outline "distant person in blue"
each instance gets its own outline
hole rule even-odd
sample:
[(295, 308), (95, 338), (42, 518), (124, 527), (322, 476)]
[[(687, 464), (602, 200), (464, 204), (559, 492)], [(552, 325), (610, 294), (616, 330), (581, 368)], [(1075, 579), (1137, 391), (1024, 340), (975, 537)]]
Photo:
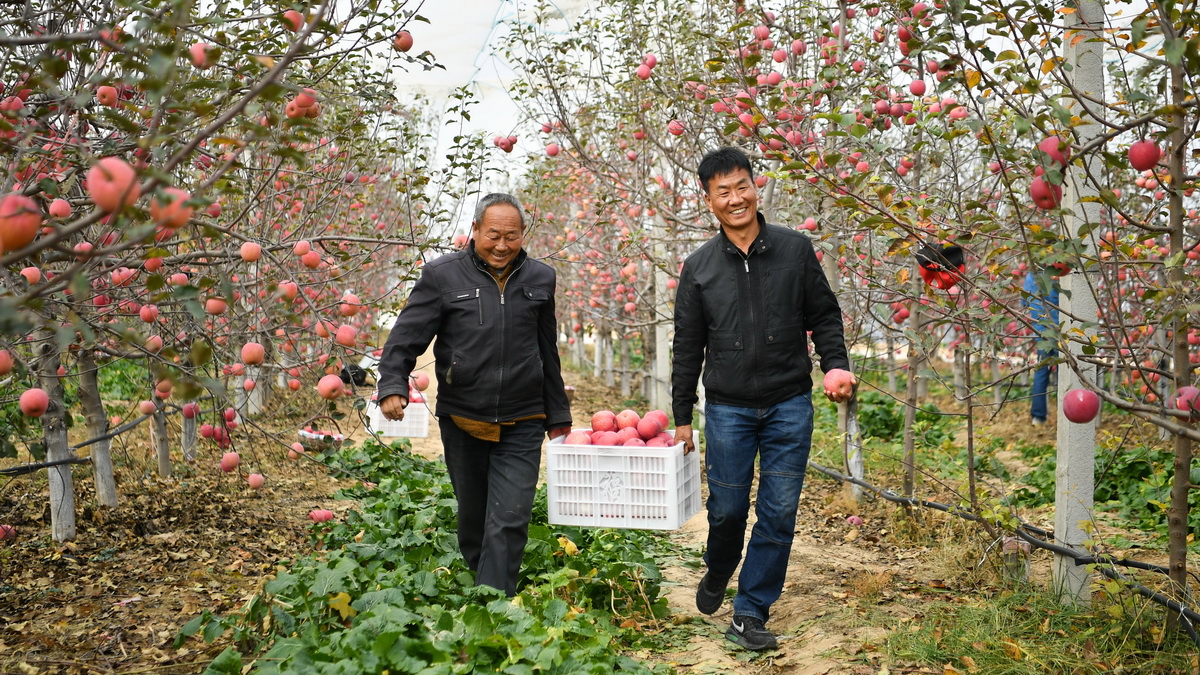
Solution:
[[(1057, 281), (1050, 281), (1051, 287), (1047, 290), (1039, 282), (1039, 278), (1031, 271), (1025, 277), (1023, 291), (1027, 294), (1024, 303), (1029, 312), (1039, 342), (1048, 337), (1047, 332), (1057, 328), (1059, 320), (1058, 304), (1059, 300), (1059, 289)], [(1034, 374), (1031, 396), (1031, 425), (1038, 426), (1045, 424), (1048, 416), (1048, 391), (1053, 368), (1049, 361), (1058, 355), (1055, 348), (1043, 349), (1039, 346), (1037, 350), (1038, 368)], [(1046, 282), (1050, 277), (1042, 277), (1042, 283)]]

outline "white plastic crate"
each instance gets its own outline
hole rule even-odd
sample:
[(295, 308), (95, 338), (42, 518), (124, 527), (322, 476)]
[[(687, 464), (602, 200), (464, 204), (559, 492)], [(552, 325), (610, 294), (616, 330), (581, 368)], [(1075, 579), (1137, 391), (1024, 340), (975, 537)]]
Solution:
[(397, 438), (423, 438), (428, 437), (430, 415), (424, 401), (412, 401), (405, 411), (404, 419), (400, 421), (386, 420), (376, 401), (369, 401), (366, 408), (369, 431), (382, 437)]
[(665, 448), (646, 447), (569, 445), (560, 437), (549, 441), (546, 452), (549, 524), (634, 529), (676, 530), (699, 511), (701, 504), (699, 451), (683, 454), (683, 444)]

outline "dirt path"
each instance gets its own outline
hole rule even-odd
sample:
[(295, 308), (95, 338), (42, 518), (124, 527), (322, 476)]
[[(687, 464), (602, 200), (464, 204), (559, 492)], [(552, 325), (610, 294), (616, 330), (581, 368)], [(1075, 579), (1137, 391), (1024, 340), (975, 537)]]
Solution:
[[(722, 636), (733, 614), (728, 601), (714, 617), (703, 616), (695, 609), (694, 592), (704, 570), (688, 564), (702, 553), (707, 535), (707, 519), (703, 509), (669, 537), (684, 554), (663, 564), (664, 590), (676, 622), (693, 621), (691, 638), (677, 649), (653, 656), (654, 660), (669, 663), (681, 673), (795, 673), (801, 675), (821, 675), (829, 673), (876, 673), (870, 654), (894, 625), (915, 615), (895, 588), (921, 586), (920, 574), (898, 575), (898, 569), (921, 570), (916, 563), (928, 550), (904, 550), (879, 542), (886, 536), (886, 507), (877, 514), (858, 512), (867, 520), (860, 529), (846, 526), (849, 503), (841, 496), (841, 487), (812, 473), (802, 497), (788, 579), (769, 626), (781, 636), (781, 648), (772, 654), (758, 657), (732, 647)], [(567, 382), (577, 390), (572, 408), (577, 427), (585, 425), (597, 409), (620, 409), (620, 394), (585, 377), (568, 373)], [(410, 438), (415, 454), (437, 460), (442, 453), (436, 419), (431, 418), (427, 438)], [(425, 393), (432, 411), (437, 386), (434, 380)], [(889, 625), (871, 625), (880, 608)], [(351, 437), (358, 440), (368, 437), (364, 429)], [(868, 619), (864, 604), (873, 606)], [(429, 353), (418, 364), (432, 361)], [(432, 377), (432, 366), (423, 369)]]

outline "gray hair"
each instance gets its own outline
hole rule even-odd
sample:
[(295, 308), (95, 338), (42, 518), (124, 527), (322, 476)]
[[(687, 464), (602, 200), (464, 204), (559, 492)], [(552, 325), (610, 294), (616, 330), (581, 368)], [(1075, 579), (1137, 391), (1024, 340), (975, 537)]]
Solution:
[(487, 209), (493, 206), (501, 204), (506, 204), (515, 208), (519, 214), (522, 232), (525, 229), (527, 221), (526, 211), (520, 201), (513, 195), (505, 193), (489, 193), (481, 198), (477, 204), (474, 214), (473, 223), (480, 224)]

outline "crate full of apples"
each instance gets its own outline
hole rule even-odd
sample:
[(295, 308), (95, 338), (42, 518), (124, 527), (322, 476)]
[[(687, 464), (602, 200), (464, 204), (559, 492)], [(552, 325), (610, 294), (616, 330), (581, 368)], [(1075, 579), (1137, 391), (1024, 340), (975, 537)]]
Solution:
[(549, 442), (546, 454), (549, 520), (550, 524), (616, 528), (672, 530), (679, 528), (700, 509), (699, 452), (684, 454), (684, 443), (674, 443), (674, 432), (666, 429), (670, 421), (662, 410), (651, 411), (642, 416), (631, 409), (619, 412), (601, 411), (592, 416), (592, 429), (574, 431)]
[(666, 430), (670, 420), (663, 410), (652, 410), (641, 416), (635, 411), (627, 409), (617, 413), (606, 410), (599, 411), (592, 416), (590, 429), (572, 431), (563, 442), (569, 445), (585, 445), (639, 447), (668, 447), (675, 444), (674, 435)]

